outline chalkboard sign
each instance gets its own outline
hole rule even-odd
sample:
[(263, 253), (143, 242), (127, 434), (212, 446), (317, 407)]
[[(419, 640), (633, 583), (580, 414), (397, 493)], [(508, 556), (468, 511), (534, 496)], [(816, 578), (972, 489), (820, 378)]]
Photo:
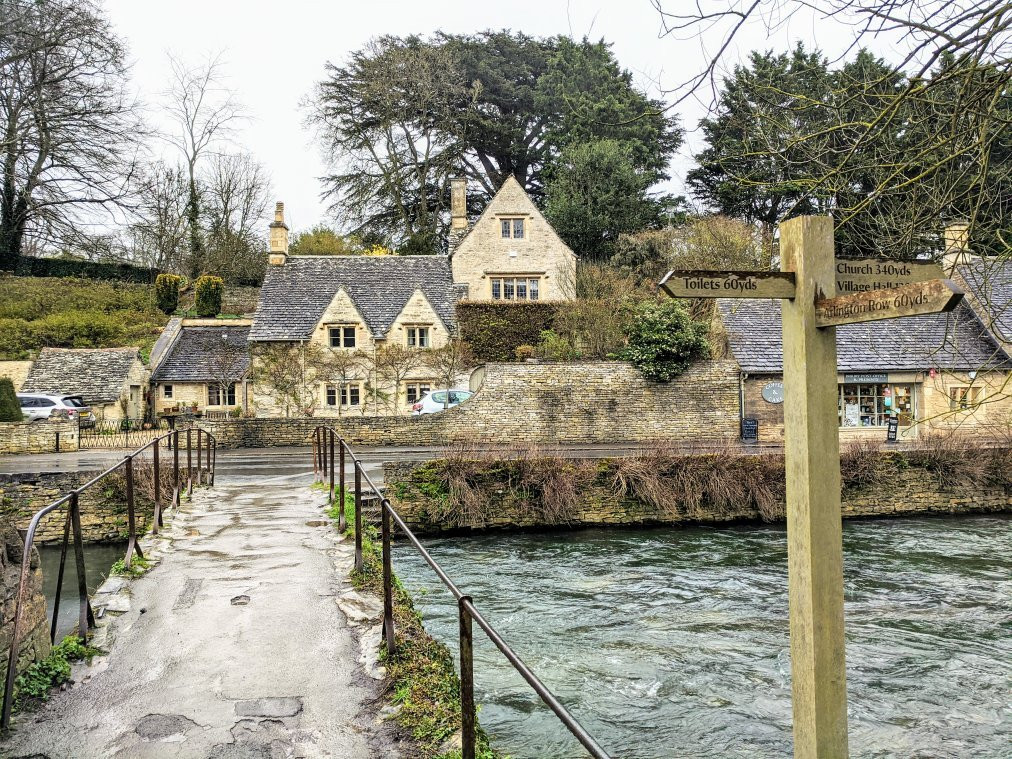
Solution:
[(758, 442), (759, 431), (758, 420), (754, 418), (745, 418), (741, 420), (741, 437), (744, 442)]
[(887, 442), (896, 442), (897, 438), (899, 422), (898, 417), (895, 416), (888, 419), (887, 426)]

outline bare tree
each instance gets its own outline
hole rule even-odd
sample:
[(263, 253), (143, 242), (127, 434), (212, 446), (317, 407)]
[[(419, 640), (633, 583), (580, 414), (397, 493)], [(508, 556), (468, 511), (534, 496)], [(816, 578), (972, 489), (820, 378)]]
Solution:
[(187, 207), (190, 239), (189, 273), (192, 277), (198, 275), (204, 265), (204, 251), (200, 223), (201, 212), (197, 170), (198, 161), (204, 156), (215, 151), (220, 142), (230, 136), (238, 125), (247, 118), (244, 108), (237, 100), (233, 92), (225, 86), (224, 62), (220, 53), (209, 58), (198, 66), (190, 66), (170, 54), (171, 84), (164, 94), (169, 114), (176, 123), (177, 130), (167, 136), (168, 141), (178, 149), (183, 156), (189, 182)]
[(422, 365), (425, 357), (422, 351), (410, 348), (397, 344), (392, 344), (379, 349), (376, 353), (374, 361), (377, 377), (385, 380), (388, 385), (392, 385), (393, 391), (387, 398), (387, 405), (392, 411), (396, 411), (402, 383), (410, 376), (415, 369)]
[(223, 329), (222, 332), (212, 331), (203, 337), (202, 346), (207, 361), (206, 366), (210, 376), (218, 388), (221, 405), (226, 405), (229, 387), (242, 381), (250, 366), (248, 342), (237, 340), (238, 339)]
[[(443, 346), (426, 351), (425, 363), (433, 372), (438, 385), (443, 388), (450, 389), (455, 385), (459, 377), (469, 369), (475, 367), (478, 363), (468, 343), (457, 337), (453, 337)], [(444, 404), (444, 409), (449, 408), (449, 393), (445, 393)]]
[(124, 203), (135, 164), (138, 140), (143, 132), (135, 102), (128, 91), (126, 51), (97, 4), (88, 0), (0, 0), (0, 62), (0, 149), (3, 153), (0, 192), (0, 270), (13, 268), (27, 237), (57, 239), (99, 212), (112, 210)]
[(263, 217), (270, 195), (270, 180), (265, 168), (247, 153), (234, 154), (219, 154), (212, 157), (199, 182), (203, 199), (203, 217), (207, 234), (204, 268), (232, 282), (239, 280), (259, 280), (266, 266), (266, 245), (261, 232)]
[[(366, 371), (369, 363), (367, 353), (356, 351), (320, 351), (318, 355), (314, 357), (312, 369), (317, 381), (333, 385), (339, 388), (346, 387), (351, 381), (359, 378), (362, 373)], [(337, 408), (338, 416), (342, 416), (342, 405), (338, 401)], [(364, 408), (365, 403), (360, 403), (360, 407)]]
[(187, 234), (187, 208), (188, 184), (185, 175), (180, 168), (157, 162), (148, 168), (140, 177), (135, 208), (137, 220), (131, 224), (128, 231), (129, 237), (130, 258), (134, 261), (159, 270), (183, 273), (185, 246)]
[(250, 345), (251, 361), (251, 375), (259, 390), (273, 400), (287, 418), (294, 413), (311, 415), (315, 407), (316, 387), (315, 367), (320, 363), (313, 346), (305, 343), (260, 343)]

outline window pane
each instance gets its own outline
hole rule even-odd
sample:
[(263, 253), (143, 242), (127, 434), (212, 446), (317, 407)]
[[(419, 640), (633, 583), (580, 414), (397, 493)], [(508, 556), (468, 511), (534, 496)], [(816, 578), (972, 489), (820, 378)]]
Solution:
[(356, 344), (355, 326), (343, 327), (343, 333), (344, 337), (343, 346), (347, 348), (354, 348)]
[(426, 348), (429, 344), (428, 339), (428, 328), (418, 328), (418, 347)]
[(510, 238), (510, 220), (501, 220), (501, 238)]
[(526, 280), (520, 279), (516, 283), (516, 296), (518, 300), (527, 300), (527, 293)]
[(334, 406), (337, 402), (337, 397), (336, 388), (332, 386), (327, 386), (326, 391), (326, 401), (327, 405)]
[(528, 281), (529, 299), (533, 301), (538, 300), (539, 296), (539, 279), (530, 279)]
[(360, 391), (358, 385), (354, 385), (349, 388), (349, 405), (360, 405)]
[(208, 385), (208, 405), (214, 406), (216, 405), (220, 405), (219, 391), (219, 387), (215, 384), (216, 385)]
[(419, 398), (431, 391), (430, 390), (431, 388), (428, 383), (424, 383), (419, 386)]
[(341, 347), (341, 329), (332, 327), (328, 329), (329, 335), (329, 343), (331, 347)]
[(513, 219), (513, 238), (524, 238), (524, 219)]
[(236, 388), (235, 383), (231, 383), (227, 389), (227, 404), (233, 406), (236, 404)]
[(491, 280), (492, 296), (493, 299), (497, 300), (501, 298), (501, 289), (502, 281), (498, 279)]
[(407, 330), (407, 343), (408, 347), (415, 347), (416, 343), (416, 332), (415, 328), (409, 327)]
[(504, 298), (507, 300), (514, 300), (514, 284), (515, 280), (511, 279), (503, 280), (504, 286)]
[(173, 385), (167, 385), (163, 387), (163, 397), (169, 399), (173, 397)]
[(407, 403), (412, 404), (417, 401), (418, 397), (417, 392), (417, 385), (408, 384), (406, 387), (406, 399)]

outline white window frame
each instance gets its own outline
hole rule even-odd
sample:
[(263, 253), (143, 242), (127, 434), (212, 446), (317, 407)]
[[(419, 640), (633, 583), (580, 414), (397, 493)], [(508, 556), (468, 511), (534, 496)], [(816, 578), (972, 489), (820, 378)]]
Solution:
[(429, 325), (405, 325), (406, 335), (406, 341), (407, 347), (412, 348), (424, 349), (431, 347), (431, 329)]
[(497, 301), (501, 300), (533, 302), (539, 301), (541, 289), (540, 285), (543, 278), (541, 275), (493, 275), (489, 277), (490, 283), (490, 299)]
[[(500, 239), (513, 239), (517, 240), (526, 239), (526, 218), (519, 216), (506, 216), (499, 217), (500, 227)], [(516, 231), (519, 231), (519, 236)]]
[[(428, 380), (412, 380), (405, 382), (405, 395), (407, 404), (413, 404), (419, 402), (424, 395), (432, 390), (433, 382)], [(412, 393), (415, 396), (412, 398)]]
[[(343, 383), (340, 387), (340, 399), (342, 407), (356, 407), (361, 405), (362, 392), (361, 391), (361, 384), (356, 382)], [(354, 401), (352, 401), (352, 396), (354, 392)]]

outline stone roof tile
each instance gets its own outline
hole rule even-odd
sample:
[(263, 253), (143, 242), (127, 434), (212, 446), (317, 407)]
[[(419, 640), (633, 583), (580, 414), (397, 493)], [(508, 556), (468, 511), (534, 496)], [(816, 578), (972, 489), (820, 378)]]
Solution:
[(79, 349), (43, 348), (34, 363), (22, 387), (22, 392), (81, 395), (86, 403), (93, 404), (111, 403), (117, 401), (126, 388), (129, 373), (135, 361), (139, 361), (139, 349), (135, 347), (102, 349)]
[(958, 267), (958, 274), (967, 287), (970, 297), (979, 305), (980, 315), (993, 329), (1000, 339), (1007, 343), (1012, 342), (1012, 260), (976, 258), (971, 262)]
[[(183, 327), (168, 353), (152, 374), (152, 380), (158, 382), (216, 382), (226, 375), (239, 379), (249, 370), (250, 360), (247, 348), (250, 326), (217, 326)], [(220, 352), (224, 340), (231, 346), (242, 347), (242, 353), (229, 350), (231, 354)], [(224, 366), (223, 361), (231, 358), (231, 366)]]

